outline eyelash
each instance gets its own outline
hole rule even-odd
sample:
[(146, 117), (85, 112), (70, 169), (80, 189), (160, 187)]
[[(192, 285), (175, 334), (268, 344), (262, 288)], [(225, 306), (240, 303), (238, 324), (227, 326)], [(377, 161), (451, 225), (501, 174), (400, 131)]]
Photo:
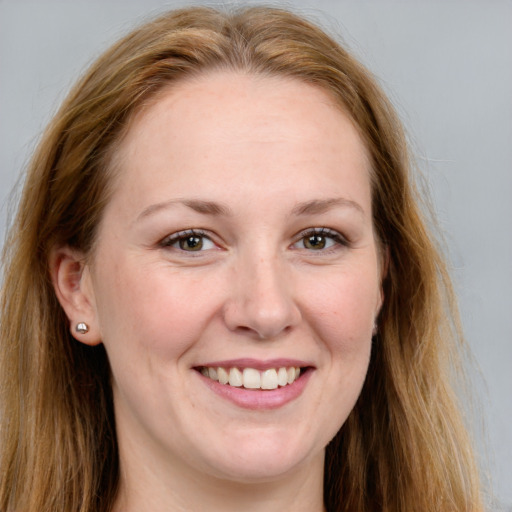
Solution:
[[(164, 248), (172, 248), (172, 246), (193, 237), (198, 238), (202, 240), (208, 240), (213, 243), (211, 239), (204, 231), (195, 229), (190, 229), (175, 233), (165, 238), (161, 241), (159, 245)], [(174, 247), (178, 250), (185, 252), (203, 252), (199, 250), (197, 251), (186, 251), (179, 247)]]
[[(322, 247), (319, 249), (309, 249), (305, 246), (298, 248), (313, 252), (325, 253), (334, 251), (341, 246), (346, 247), (350, 245), (348, 240), (338, 232), (330, 229), (321, 227), (323, 228), (309, 228), (300, 232), (292, 246), (295, 246), (301, 242), (305, 243), (308, 238), (319, 237), (325, 240), (329, 239), (334, 242), (332, 246)], [(205, 239), (214, 244), (214, 243), (209, 235), (202, 230), (194, 229), (187, 229), (173, 234), (163, 239), (159, 245), (163, 248), (172, 248), (174, 245), (191, 238), (197, 238), (201, 240), (201, 246), (197, 251), (191, 250), (187, 251), (181, 247), (174, 247), (178, 251), (186, 253), (203, 252), (202, 247)]]
[[(323, 228), (311, 228), (304, 230), (298, 235), (297, 240), (293, 245), (297, 244), (315, 236), (331, 240), (335, 243), (331, 246), (326, 248), (322, 248), (316, 251), (314, 249), (310, 249), (311, 252), (330, 252), (334, 251), (340, 247), (347, 247), (350, 245), (348, 240), (343, 235), (336, 231), (331, 229), (322, 227)], [(308, 250), (306, 247), (302, 247), (303, 249)]]

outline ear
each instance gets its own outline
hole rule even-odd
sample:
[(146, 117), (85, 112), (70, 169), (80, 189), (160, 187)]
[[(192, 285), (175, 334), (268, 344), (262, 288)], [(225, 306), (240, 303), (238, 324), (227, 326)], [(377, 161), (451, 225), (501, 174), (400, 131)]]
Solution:
[[(95, 305), (94, 295), (90, 272), (90, 268), (86, 263), (82, 253), (66, 246), (52, 250), (50, 257), (50, 272), (54, 289), (58, 300), (66, 314), (69, 321), (69, 328), (72, 336), (80, 342), (91, 346), (101, 343), (101, 339)], [(88, 328), (87, 332), (78, 332), (76, 326), (80, 323), (85, 323)]]
[(379, 314), (385, 299), (383, 283), (386, 278), (388, 274), (390, 262), (390, 253), (388, 245), (382, 244), (382, 246), (379, 250), (380, 270), (380, 299), (377, 312), (374, 318), (377, 318)]

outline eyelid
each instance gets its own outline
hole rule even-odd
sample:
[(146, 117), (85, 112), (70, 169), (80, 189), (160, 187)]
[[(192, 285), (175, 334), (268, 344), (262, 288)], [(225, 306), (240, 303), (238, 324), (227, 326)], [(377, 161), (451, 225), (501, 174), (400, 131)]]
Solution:
[[(162, 248), (173, 248), (172, 246), (181, 240), (190, 237), (200, 237), (204, 239), (209, 240), (212, 244), (217, 245), (213, 239), (208, 233), (201, 229), (192, 228), (179, 231), (168, 235), (158, 242), (158, 246)], [(180, 249), (177, 251), (184, 253), (194, 255), (194, 251), (185, 251)], [(195, 253), (196, 257), (200, 253), (206, 251), (202, 250)]]
[[(331, 239), (335, 242), (338, 247), (346, 247), (350, 246), (350, 241), (341, 233), (339, 231), (324, 227), (314, 227), (310, 228), (307, 228), (298, 233), (295, 240), (292, 245), (292, 247), (308, 236), (317, 235), (326, 237)], [(316, 251), (322, 253), (328, 252), (334, 248), (328, 248), (326, 249)], [(317, 252), (315, 251), (309, 251), (312, 252)]]
[[(311, 252), (316, 252), (323, 253), (328, 252), (340, 247), (349, 247), (350, 241), (339, 231), (324, 227), (311, 227), (300, 231), (296, 236), (294, 241), (292, 247), (308, 236), (319, 235), (330, 239), (335, 242), (335, 247), (331, 247), (315, 251), (308, 250)], [(180, 240), (195, 236), (208, 240), (213, 244), (218, 246), (213, 237), (207, 232), (201, 229), (194, 228), (190, 228), (173, 233), (168, 235), (158, 242), (158, 246), (162, 248), (173, 248), (172, 246), (180, 241)], [(194, 251), (185, 251), (180, 249), (179, 252), (194, 255)], [(206, 249), (195, 252), (196, 256), (210, 249)]]

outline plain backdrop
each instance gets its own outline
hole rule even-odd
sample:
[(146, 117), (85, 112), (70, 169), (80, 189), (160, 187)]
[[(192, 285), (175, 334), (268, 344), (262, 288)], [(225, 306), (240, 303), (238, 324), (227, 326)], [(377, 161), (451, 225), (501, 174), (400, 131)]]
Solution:
[[(485, 0), (403, 1), (381, 0), (302, 0), (294, 2), (266, 2), (272, 5), (286, 5), (318, 21), (329, 31), (337, 35), (377, 76), (401, 115), (413, 144), (414, 155), (432, 188), (433, 200), (444, 232), (466, 333), (481, 372), (474, 372), (476, 387), (482, 403), (480, 416), (485, 424), (485, 434), (478, 434), (478, 447), (493, 482), (494, 494), (505, 506), (512, 506), (512, 199), (512, 1)], [(0, 0), (0, 242), (4, 237), (9, 213), (17, 200), (12, 190), (44, 127), (74, 81), (87, 65), (112, 42), (139, 22), (163, 10), (196, 2), (164, 2), (156, 0), (93, 1), (89, 0), (48, 1)], [(211, 2), (207, 5), (238, 5), (246, 2)]]

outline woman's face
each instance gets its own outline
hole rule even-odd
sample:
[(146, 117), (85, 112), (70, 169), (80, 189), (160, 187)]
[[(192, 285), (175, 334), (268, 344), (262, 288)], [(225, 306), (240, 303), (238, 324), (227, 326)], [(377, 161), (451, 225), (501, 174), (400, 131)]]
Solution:
[(346, 420), (361, 390), (369, 362), (373, 323), (382, 302), (379, 254), (372, 223), (369, 165), (364, 146), (352, 124), (321, 89), (293, 80), (222, 72), (207, 74), (163, 92), (134, 121), (114, 160), (117, 168), (113, 196), (104, 213), (92, 262), (82, 276), (95, 315), (94, 320), (110, 360), (121, 463), (162, 467), (242, 481), (260, 481), (322, 463), (325, 446)]

